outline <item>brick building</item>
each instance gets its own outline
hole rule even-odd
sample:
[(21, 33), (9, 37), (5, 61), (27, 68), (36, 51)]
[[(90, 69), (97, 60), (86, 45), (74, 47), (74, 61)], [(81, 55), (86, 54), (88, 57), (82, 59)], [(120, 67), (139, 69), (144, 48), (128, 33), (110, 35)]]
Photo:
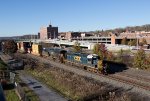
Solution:
[(81, 36), (81, 32), (61, 32), (59, 37), (62, 39), (66, 39), (69, 40), (73, 38), (80, 38)]
[(143, 37), (145, 40), (146, 38), (147, 44), (149, 44), (150, 46), (150, 32), (140, 31), (136, 31), (138, 32), (124, 32), (119, 34), (121, 35), (117, 36), (114, 34), (112, 34), (111, 39), (111, 43), (114, 44), (121, 44), (122, 39), (125, 38), (126, 38), (128, 42), (130, 41), (137, 40), (137, 38), (139, 42), (142, 42)]
[(58, 27), (54, 27), (51, 25), (47, 26), (49, 27), (44, 27), (40, 28), (40, 39), (53, 39), (58, 38)]

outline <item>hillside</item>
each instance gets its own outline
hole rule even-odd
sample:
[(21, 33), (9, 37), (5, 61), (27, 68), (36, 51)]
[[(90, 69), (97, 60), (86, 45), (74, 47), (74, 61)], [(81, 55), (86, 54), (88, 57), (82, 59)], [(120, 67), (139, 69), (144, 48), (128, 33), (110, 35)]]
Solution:
[(124, 28), (118, 28), (107, 30), (95, 31), (95, 33), (98, 32), (102, 34), (103, 35), (109, 35), (107, 34), (111, 32), (117, 35), (121, 34), (120, 33), (128, 31), (129, 32), (142, 31), (146, 31), (146, 32), (150, 31), (150, 24), (145, 24), (147, 25), (137, 26), (128, 26)]

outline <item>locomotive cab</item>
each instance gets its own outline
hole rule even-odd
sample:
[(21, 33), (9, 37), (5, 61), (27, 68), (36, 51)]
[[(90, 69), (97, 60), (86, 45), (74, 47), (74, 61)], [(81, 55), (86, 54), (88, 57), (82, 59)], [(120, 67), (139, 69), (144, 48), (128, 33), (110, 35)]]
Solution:
[(98, 55), (94, 54), (91, 54), (87, 56), (88, 65), (89, 63), (90, 65), (95, 67), (96, 69), (97, 67), (97, 65)]

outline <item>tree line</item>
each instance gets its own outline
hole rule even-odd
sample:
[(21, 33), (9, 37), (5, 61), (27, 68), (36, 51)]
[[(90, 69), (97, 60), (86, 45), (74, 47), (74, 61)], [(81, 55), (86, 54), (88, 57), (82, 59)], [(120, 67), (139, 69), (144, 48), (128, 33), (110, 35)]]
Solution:
[(146, 32), (150, 31), (150, 24), (145, 24), (147, 25), (137, 26), (128, 26), (124, 28), (118, 28), (106, 30), (97, 30), (93, 33), (96, 33), (94, 34), (101, 33), (102, 36), (107, 36), (110, 34), (108, 33), (113, 33), (118, 36), (121, 35), (119, 34), (127, 31), (131, 32), (140, 31), (146, 31)]

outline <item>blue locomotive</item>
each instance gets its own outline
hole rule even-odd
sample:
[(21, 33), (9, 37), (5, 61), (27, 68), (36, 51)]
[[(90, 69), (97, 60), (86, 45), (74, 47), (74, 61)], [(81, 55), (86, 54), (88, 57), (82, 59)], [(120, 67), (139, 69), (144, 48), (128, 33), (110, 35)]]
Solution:
[[(53, 60), (56, 60), (56, 58), (58, 58), (57, 61), (58, 60), (62, 63), (66, 63), (64, 62), (71, 63), (71, 65), (73, 65), (81, 67), (87, 70), (89, 70), (97, 72), (101, 72), (105, 74), (107, 74), (108, 69), (107, 71), (106, 69), (108, 68), (105, 68), (105, 71), (103, 67), (105, 67), (107, 66), (103, 66), (103, 62), (104, 61), (100, 60), (99, 56), (95, 54), (91, 54), (79, 53), (72, 52), (68, 50), (63, 49), (55, 47), (56, 48), (51, 48), (43, 49), (43, 55), (50, 56), (51, 56)], [(99, 61), (102, 64), (100, 64), (101, 66), (98, 65)]]
[(70, 52), (68, 53), (67, 54), (67, 58), (65, 58), (69, 61), (79, 63), (83, 65), (92, 67), (97, 68), (97, 66), (98, 56), (95, 54), (89, 54), (91, 55), (82, 53), (76, 53)]

